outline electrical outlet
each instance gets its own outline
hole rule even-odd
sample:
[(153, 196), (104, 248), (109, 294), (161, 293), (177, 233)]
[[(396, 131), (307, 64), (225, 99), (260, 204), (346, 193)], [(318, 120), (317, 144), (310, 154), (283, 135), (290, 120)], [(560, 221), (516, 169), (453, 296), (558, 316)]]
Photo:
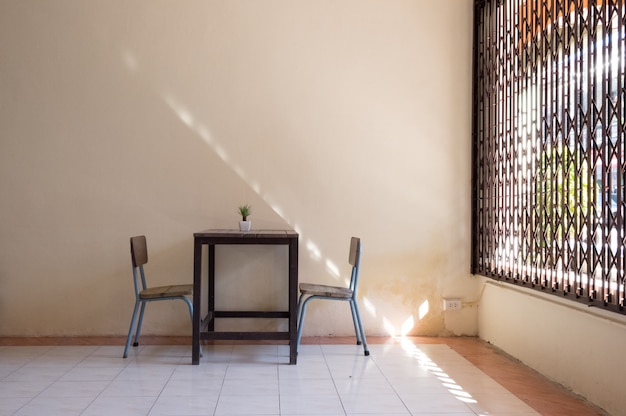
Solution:
[(443, 304), (443, 309), (446, 310), (460, 310), (462, 307), (462, 303), (460, 299), (444, 299)]

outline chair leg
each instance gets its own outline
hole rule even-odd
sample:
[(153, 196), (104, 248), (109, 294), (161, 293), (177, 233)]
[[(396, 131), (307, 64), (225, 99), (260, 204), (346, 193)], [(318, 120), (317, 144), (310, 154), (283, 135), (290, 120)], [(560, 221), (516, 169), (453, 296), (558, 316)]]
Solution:
[(300, 316), (302, 303), (303, 297), (304, 299), (305, 294), (301, 294), (298, 299), (297, 308), (297, 318), (298, 322), (300, 320)]
[(362, 343), (360, 334), (359, 325), (354, 305), (354, 301), (349, 301), (350, 305), (353, 323), (356, 337), (356, 343), (357, 345), (361, 345)]
[[(188, 307), (192, 325), (193, 327), (193, 305), (191, 301), (186, 297), (183, 297), (182, 300), (184, 300), (186, 303)], [(201, 358), (203, 355), (202, 346), (200, 345), (199, 354)]]
[(133, 346), (136, 347), (139, 345), (139, 339), (142, 325), (146, 302), (142, 301), (141, 304), (141, 308), (135, 336)]
[(140, 301), (136, 299), (136, 301), (131, 319), (130, 326), (124, 351), (123, 358), (127, 358), (130, 345), (132, 337), (136, 319)]
[(299, 299), (298, 304), (298, 318), (299, 316), (297, 338), (296, 351), (298, 351), (300, 345), (303, 328), (304, 316), (305, 318), (307, 303), (314, 297), (310, 297), (303, 301), (304, 294), (302, 294)]
[(364, 355), (369, 357), (370, 353), (367, 345), (365, 333), (360, 314), (356, 300), (354, 300), (351, 302), (354, 306), (354, 311), (356, 315), (358, 321), (358, 325), (360, 329), (361, 341), (362, 339), (364, 350)]

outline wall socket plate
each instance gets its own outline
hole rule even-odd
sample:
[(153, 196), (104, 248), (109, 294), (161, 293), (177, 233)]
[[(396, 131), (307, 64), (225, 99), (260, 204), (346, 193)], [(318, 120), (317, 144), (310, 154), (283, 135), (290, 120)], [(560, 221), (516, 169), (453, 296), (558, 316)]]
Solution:
[(444, 299), (443, 302), (443, 307), (444, 311), (447, 310), (458, 310), (462, 309), (462, 303), (460, 299)]

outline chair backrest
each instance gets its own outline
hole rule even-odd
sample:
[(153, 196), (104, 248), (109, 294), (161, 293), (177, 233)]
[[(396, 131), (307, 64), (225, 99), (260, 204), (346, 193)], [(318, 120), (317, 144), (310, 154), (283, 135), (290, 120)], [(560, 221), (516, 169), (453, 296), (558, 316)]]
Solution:
[[(145, 290), (147, 288), (143, 265), (145, 265), (148, 261), (147, 245), (145, 236), (141, 235), (141, 236), (130, 237), (131, 257), (132, 263), (133, 278), (136, 296), (139, 296), (141, 290)], [(140, 272), (138, 276), (137, 269)], [(139, 280), (140, 277), (141, 283)]]
[(358, 283), (361, 255), (362, 247), (360, 238), (352, 237), (351, 240), (349, 256), (349, 263), (353, 266), (352, 269), (350, 284), (350, 288), (353, 292), (353, 297), (356, 297)]
[(142, 236), (131, 237), (130, 240), (131, 252), (131, 256), (133, 267), (138, 267), (147, 263), (148, 259), (146, 237), (142, 235)]

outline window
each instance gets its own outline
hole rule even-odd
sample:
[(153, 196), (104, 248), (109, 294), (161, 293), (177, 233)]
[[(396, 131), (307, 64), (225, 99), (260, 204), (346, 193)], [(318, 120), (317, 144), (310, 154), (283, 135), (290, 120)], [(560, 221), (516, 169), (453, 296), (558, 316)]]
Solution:
[(625, 314), (626, 222), (626, 162), (624, 149), (626, 145), (626, 97), (625, 86), (626, 46), (626, 7), (623, 0), (571, 0), (567, 1), (475, 0), (474, 31), (473, 197), (472, 271), (491, 278), (528, 287)]

